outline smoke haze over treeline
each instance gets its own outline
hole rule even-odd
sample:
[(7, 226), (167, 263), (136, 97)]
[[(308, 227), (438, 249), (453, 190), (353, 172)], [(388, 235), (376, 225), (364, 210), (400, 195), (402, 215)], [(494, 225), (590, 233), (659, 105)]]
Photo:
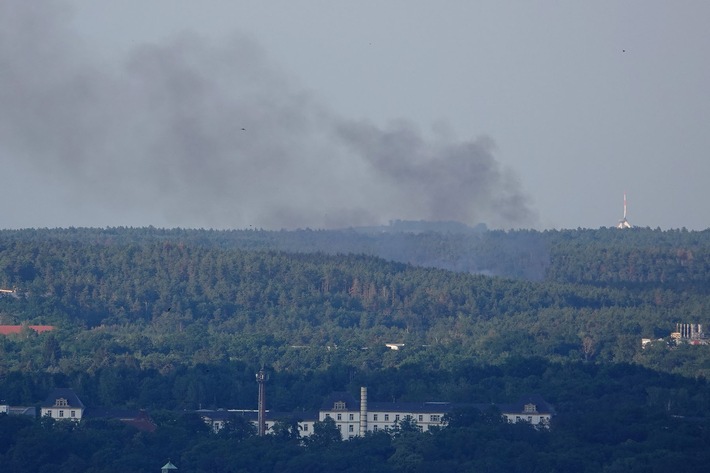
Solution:
[(59, 1), (0, 2), (0, 157), (5, 204), (11, 199), (13, 210), (0, 226), (11, 227), (144, 225), (194, 227), (328, 228), (378, 224), (394, 219), (454, 220), (472, 224), (484, 222), (493, 227), (530, 227), (536, 218), (516, 176), (495, 159), (492, 139), (459, 140), (445, 130), (425, 132), (403, 119), (382, 128), (369, 121), (340, 117), (317, 97), (267, 60), (266, 54), (252, 38), (237, 34), (220, 44), (186, 32), (162, 44), (139, 44), (119, 62), (90, 53), (80, 36), (67, 27), (72, 11)]

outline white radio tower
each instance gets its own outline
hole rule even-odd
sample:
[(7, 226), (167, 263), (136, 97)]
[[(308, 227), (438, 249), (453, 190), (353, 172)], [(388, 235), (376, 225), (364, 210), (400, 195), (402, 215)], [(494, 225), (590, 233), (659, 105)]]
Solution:
[(627, 220), (627, 204), (626, 193), (624, 193), (623, 213), (623, 217), (619, 222), (617, 226), (618, 229), (632, 228), (632, 226)]

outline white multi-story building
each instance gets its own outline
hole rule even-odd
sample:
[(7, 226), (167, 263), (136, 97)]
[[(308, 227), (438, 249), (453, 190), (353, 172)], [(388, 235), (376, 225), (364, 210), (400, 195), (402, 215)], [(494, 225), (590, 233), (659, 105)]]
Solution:
[(344, 439), (365, 435), (368, 432), (373, 432), (395, 429), (399, 423), (407, 419), (414, 422), (421, 431), (427, 431), (432, 427), (439, 427), (444, 425), (444, 416), (453, 409), (452, 404), (447, 402), (395, 402), (391, 403), (375, 402), (368, 403), (367, 394), (367, 388), (362, 387), (359, 402), (347, 392), (337, 392), (332, 394), (324, 401), (319, 413), (319, 421), (323, 421), (328, 417), (334, 420)]
[(510, 404), (501, 404), (497, 406), (501, 413), (509, 423), (527, 422), (533, 425), (549, 428), (551, 419), (554, 414), (554, 408), (539, 396), (530, 395), (522, 398), (516, 403)]
[(65, 420), (80, 421), (83, 416), (85, 408), (83, 404), (74, 391), (69, 388), (57, 388), (52, 391), (44, 402), (41, 407), (41, 417), (47, 416), (59, 420)]
[[(284, 413), (266, 412), (266, 433), (273, 432), (274, 426), (279, 421), (297, 421), (301, 437), (312, 436), (314, 426), (317, 421), (323, 422), (328, 418), (333, 419), (344, 440), (359, 436), (364, 436), (367, 432), (390, 431), (396, 430), (399, 424), (407, 420), (423, 432), (446, 426), (446, 416), (458, 408), (474, 408), (484, 411), (494, 407), (509, 423), (527, 422), (536, 426), (548, 428), (555, 410), (539, 396), (527, 396), (512, 404), (458, 404), (447, 402), (367, 402), (367, 388), (362, 387), (359, 401), (348, 392), (334, 392), (326, 398), (317, 413)], [(220, 430), (234, 413), (242, 415), (256, 425), (257, 420), (256, 411), (216, 411), (200, 410), (199, 415), (216, 431)]]

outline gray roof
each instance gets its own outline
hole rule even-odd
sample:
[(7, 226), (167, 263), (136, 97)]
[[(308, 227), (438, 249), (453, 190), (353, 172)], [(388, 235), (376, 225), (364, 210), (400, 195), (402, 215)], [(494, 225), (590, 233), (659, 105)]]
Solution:
[(288, 420), (292, 420), (294, 419), (300, 422), (309, 422), (317, 421), (319, 417), (318, 411), (298, 411), (294, 412), (269, 412), (266, 417), (268, 421)]
[(32, 417), (36, 417), (36, 408), (33, 406), (27, 407), (29, 406), (8, 406), (8, 415), (26, 415)]
[(57, 400), (61, 398), (66, 399), (67, 403), (67, 407), (79, 408), (83, 409), (85, 407), (79, 398), (73, 390), (69, 388), (55, 388), (48, 396), (44, 402), (42, 403), (41, 407), (46, 408), (59, 407), (55, 405)]
[(547, 414), (554, 415), (555, 413), (554, 407), (545, 401), (541, 396), (532, 394), (523, 396), (515, 403), (503, 404), (497, 404), (497, 406), (503, 414), (517, 414), (519, 413), (530, 414), (525, 412), (525, 405), (530, 404), (534, 404), (536, 409), (536, 414)]
[(85, 410), (84, 417), (87, 418), (96, 418), (125, 420), (128, 419), (136, 419), (146, 412), (138, 409), (118, 409), (112, 408), (92, 407)]
[(330, 411), (334, 410), (334, 404), (337, 402), (345, 402), (345, 410), (350, 411), (355, 411), (360, 409), (360, 404), (358, 400), (356, 400), (354, 396), (347, 392), (341, 391), (337, 392), (333, 392), (326, 398), (321, 406), (321, 411)]
[[(474, 407), (482, 411), (486, 410), (492, 407), (497, 408), (502, 413), (524, 413), (524, 406), (531, 403), (535, 405), (537, 414), (555, 414), (555, 409), (538, 394), (528, 394), (521, 397), (518, 401), (513, 403), (490, 404), (436, 402), (368, 402), (368, 412), (427, 413), (449, 413), (456, 409), (468, 407)], [(347, 392), (334, 392), (328, 396), (321, 406), (321, 411), (334, 411), (334, 403), (340, 401), (345, 402), (345, 411), (351, 412), (360, 410), (360, 404), (353, 395)]]
[[(251, 411), (245, 412), (222, 410), (214, 410), (203, 409), (194, 411), (202, 417), (215, 421), (229, 421), (231, 417), (236, 416), (242, 417), (251, 421), (258, 421), (258, 412)], [(300, 421), (314, 421), (318, 420), (318, 411), (305, 411), (285, 412), (271, 411), (267, 410), (265, 413), (265, 421), (285, 420), (296, 419)]]
[(389, 412), (418, 413), (447, 413), (457, 407), (456, 405), (448, 402), (368, 402), (368, 411)]

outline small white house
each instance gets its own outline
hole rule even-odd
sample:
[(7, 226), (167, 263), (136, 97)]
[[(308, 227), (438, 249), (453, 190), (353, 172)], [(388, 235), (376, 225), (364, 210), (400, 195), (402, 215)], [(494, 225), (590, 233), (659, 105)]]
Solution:
[(57, 388), (52, 391), (44, 402), (41, 407), (41, 417), (50, 417), (59, 420), (69, 420), (77, 422), (81, 420), (85, 411), (85, 407), (79, 398), (73, 390), (69, 388)]

